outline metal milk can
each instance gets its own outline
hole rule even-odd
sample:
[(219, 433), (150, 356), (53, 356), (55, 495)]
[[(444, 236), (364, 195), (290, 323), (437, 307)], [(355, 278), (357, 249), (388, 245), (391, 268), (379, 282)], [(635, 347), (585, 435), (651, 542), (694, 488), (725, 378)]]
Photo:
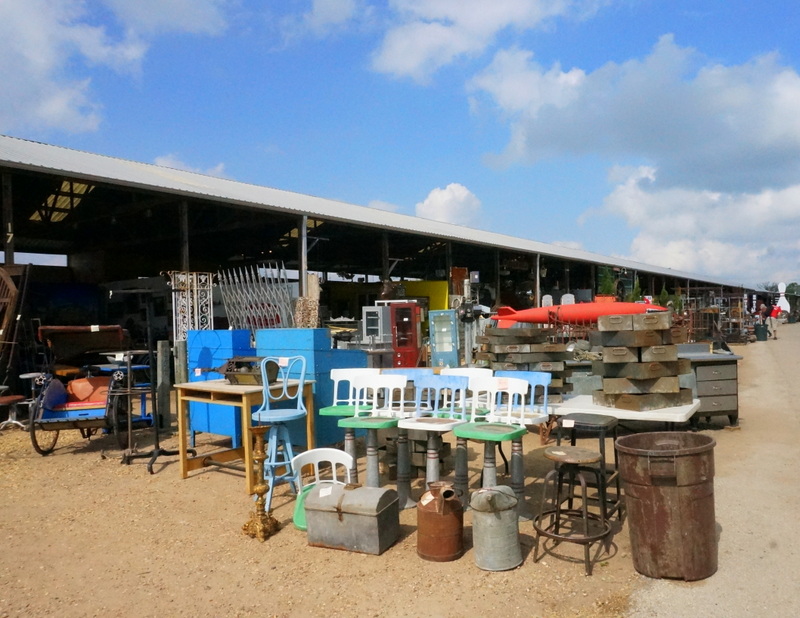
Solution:
[(458, 559), (463, 552), (463, 507), (451, 482), (443, 481), (430, 482), (428, 491), (423, 494), (417, 506), (418, 523), (417, 538), (417, 552), (420, 557), (426, 560), (443, 562)]
[(505, 486), (496, 486), (477, 490), (472, 495), (470, 505), (472, 509), (473, 546), (476, 565), (483, 570), (496, 571), (508, 570), (516, 567), (522, 563), (523, 559), (519, 538), (519, 530), (517, 508), (518, 500), (512, 488)]

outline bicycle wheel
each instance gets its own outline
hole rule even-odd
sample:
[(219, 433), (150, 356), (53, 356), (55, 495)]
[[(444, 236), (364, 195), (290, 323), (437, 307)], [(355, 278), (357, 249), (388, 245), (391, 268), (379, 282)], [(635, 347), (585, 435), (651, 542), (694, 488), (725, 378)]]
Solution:
[(109, 403), (108, 419), (114, 435), (121, 450), (125, 450), (129, 447), (128, 430), (128, 395), (111, 395)]
[(41, 412), (39, 401), (32, 402), (29, 417), (29, 431), (33, 447), (40, 455), (45, 456), (51, 453), (54, 449), (60, 433), (58, 430), (46, 430), (40, 422)]

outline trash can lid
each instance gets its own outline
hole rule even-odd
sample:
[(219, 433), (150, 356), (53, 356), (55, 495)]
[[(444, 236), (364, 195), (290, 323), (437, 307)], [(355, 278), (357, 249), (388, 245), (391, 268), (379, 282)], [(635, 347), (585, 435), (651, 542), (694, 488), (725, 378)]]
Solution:
[(484, 512), (498, 512), (508, 510), (516, 507), (518, 500), (512, 488), (505, 486), (496, 486), (494, 487), (482, 488), (474, 492), (471, 497), (470, 505), (473, 510)]

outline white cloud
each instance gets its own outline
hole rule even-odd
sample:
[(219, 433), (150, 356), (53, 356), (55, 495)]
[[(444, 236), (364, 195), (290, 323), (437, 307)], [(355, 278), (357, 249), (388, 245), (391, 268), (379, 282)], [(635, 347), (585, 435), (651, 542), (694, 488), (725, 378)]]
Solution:
[(301, 38), (308, 34), (320, 38), (345, 29), (349, 26), (368, 22), (374, 11), (364, 0), (312, 0), (310, 9), (302, 14), (291, 14), (281, 20), (281, 28), (284, 38), (288, 40)]
[(231, 3), (226, 0), (101, 0), (112, 9), (120, 21), (128, 28), (137, 32), (147, 34), (171, 32), (183, 32), (195, 34), (219, 35), (226, 29), (225, 7)]
[(219, 163), (212, 167), (205, 170), (191, 166), (186, 163), (173, 153), (169, 153), (155, 158), (154, 163), (157, 165), (173, 169), (193, 172), (215, 177), (226, 178), (224, 163)]
[(538, 27), (550, 18), (569, 14), (584, 15), (605, 2), (577, 0), (450, 0), (393, 0), (390, 5), (397, 15), (397, 23), (388, 30), (382, 43), (373, 58), (373, 69), (398, 76), (407, 76), (421, 82), (426, 81), (435, 71), (461, 57), (482, 54), (502, 30), (510, 28), (521, 30)]
[(424, 218), (467, 226), (476, 226), (481, 208), (481, 201), (463, 185), (456, 183), (452, 183), (443, 188), (436, 188), (431, 191), (423, 202), (417, 203), (415, 209), (417, 216)]
[(709, 63), (692, 49), (680, 48), (669, 35), (662, 37), (647, 57), (619, 64), (609, 63), (589, 74), (575, 68), (565, 72), (556, 65), (547, 70), (539, 66), (523, 51), (499, 51), (491, 65), (470, 83), (475, 90), (487, 93), (506, 116), (512, 116), (511, 137), (502, 159), (506, 163), (520, 161), (533, 162), (553, 156), (598, 154), (612, 159), (633, 158), (656, 163), (659, 170), (659, 185), (755, 192), (770, 187), (780, 187), (800, 179), (800, 95), (800, 77), (794, 69), (780, 65), (777, 55), (765, 55), (735, 67)]
[[(98, 0), (94, 3), (80, 0), (27, 0), (23, 2), (0, 2), (0, 97), (0, 131), (8, 133), (30, 129), (57, 129), (75, 133), (96, 130), (102, 119), (102, 104), (95, 98), (90, 77), (90, 67), (104, 66), (121, 73), (138, 71), (148, 47), (146, 36), (156, 33), (178, 32), (217, 34), (225, 24), (221, 12), (222, 0), (138, 0), (134, 2), (119, 0)], [(110, 8), (116, 19), (104, 24), (98, 17), (97, 2)]]
[[(755, 193), (726, 193), (676, 188), (656, 188), (657, 170), (649, 167), (629, 169), (629, 176), (621, 181), (606, 198), (600, 213), (619, 217), (628, 225), (638, 230), (627, 257), (633, 260), (690, 272), (701, 272), (739, 282), (753, 284), (783, 278), (793, 281), (798, 278), (797, 266), (800, 262), (800, 243), (797, 237), (800, 221), (800, 183), (778, 191), (768, 190)], [(614, 174), (618, 178), (622, 169), (615, 169)]]

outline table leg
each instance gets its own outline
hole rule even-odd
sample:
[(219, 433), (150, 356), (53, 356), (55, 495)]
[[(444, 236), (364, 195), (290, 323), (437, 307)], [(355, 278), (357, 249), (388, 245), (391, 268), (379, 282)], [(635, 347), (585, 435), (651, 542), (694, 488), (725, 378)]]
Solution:
[(414, 508), (417, 503), (411, 498), (410, 475), (410, 459), (408, 433), (408, 429), (398, 428), (397, 449), (397, 486), (399, 505), (399, 509)]
[(465, 438), (457, 437), (455, 460), (455, 488), (459, 494), (460, 499), (464, 508), (467, 509), (469, 506), (468, 483), (468, 464), (467, 441)]
[(426, 462), (426, 490), (430, 487), (430, 483), (439, 481), (440, 475), (439, 453), (440, 449), (440, 434), (433, 432), (428, 432), (427, 439)]
[(306, 423), (307, 441), (307, 449), (309, 450), (315, 448), (316, 444), (315, 433), (314, 403), (313, 388), (313, 384), (306, 384), (304, 387), (304, 392), (305, 404), (307, 411)]
[(244, 466), (245, 470), (246, 490), (248, 494), (253, 494), (255, 490), (257, 478), (254, 464), (253, 435), (251, 431), (252, 423), (252, 409), (258, 402), (254, 401), (253, 396), (247, 394), (243, 396), (241, 407), (241, 424), (243, 455)]
[(377, 430), (373, 429), (368, 429), (366, 439), (366, 487), (380, 487), (380, 479), (378, 458), (377, 435)]
[(187, 450), (188, 428), (189, 401), (185, 400), (182, 395), (180, 388), (177, 393), (177, 407), (179, 451), (180, 468), (181, 478), (186, 479), (188, 476), (188, 454)]
[(512, 447), (510, 467), (511, 467), (511, 486), (518, 500), (517, 509), (519, 520), (529, 521), (532, 517), (525, 504), (524, 489), (524, 467), (522, 438), (512, 441)]
[(490, 441), (484, 441), (484, 448), (483, 475), (483, 481), (482, 485), (484, 488), (497, 486), (496, 456), (495, 443)]

